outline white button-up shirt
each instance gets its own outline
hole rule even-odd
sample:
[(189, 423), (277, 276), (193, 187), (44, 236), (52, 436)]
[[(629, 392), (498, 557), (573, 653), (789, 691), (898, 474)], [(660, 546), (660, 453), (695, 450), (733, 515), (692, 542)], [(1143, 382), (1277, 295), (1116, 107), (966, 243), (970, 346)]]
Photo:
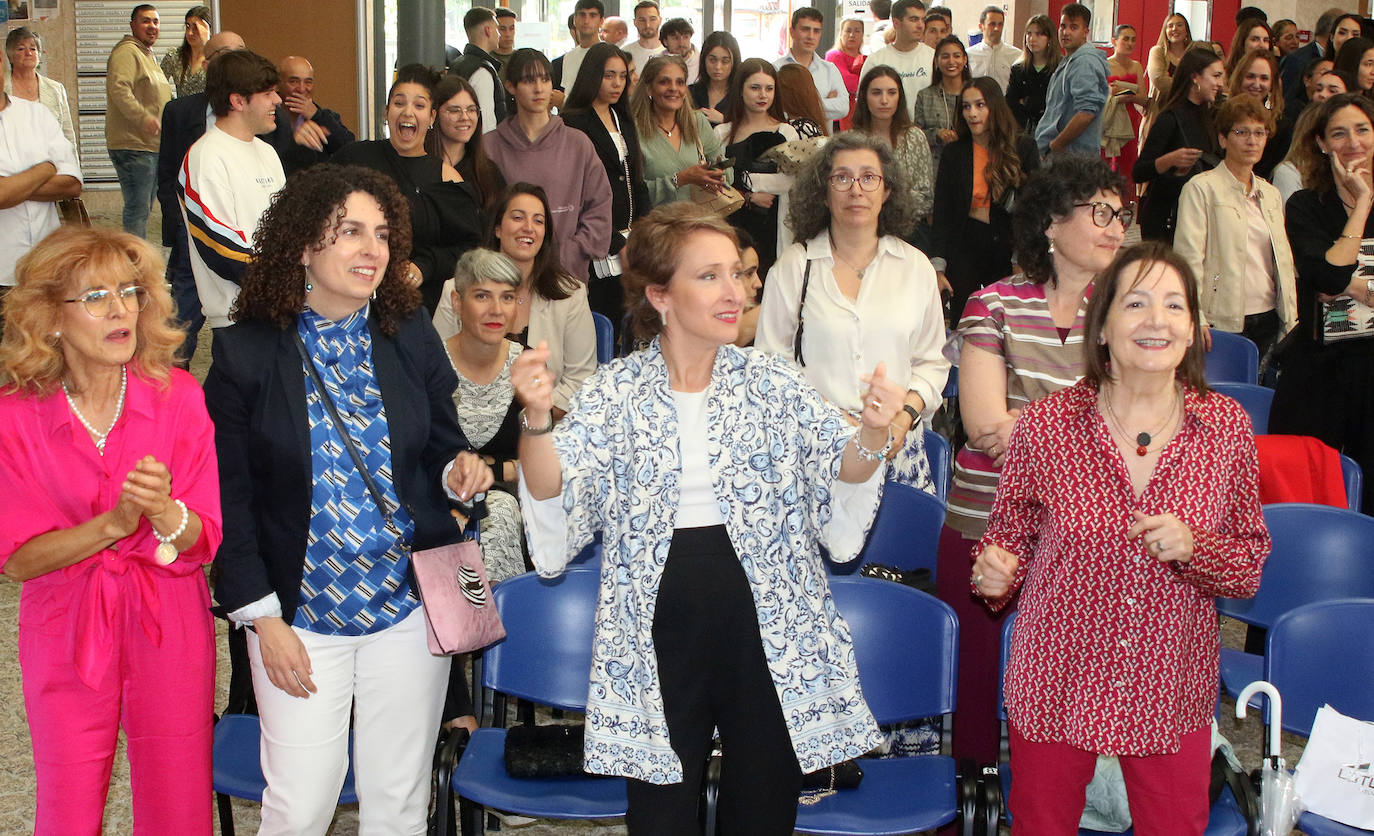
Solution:
[[(819, 54), (813, 54), (811, 62), (807, 67), (813, 78), (827, 120), (833, 121), (844, 118), (849, 112), (850, 106), (849, 94), (843, 78), (838, 68)], [(791, 63), (799, 63), (790, 50), (774, 62), (775, 68)]]
[[(42, 104), (9, 96), (8, 104), (0, 114), (0, 176), (7, 177), (15, 175), (44, 162), (51, 162), (60, 174), (82, 179), (74, 147), (63, 135), (59, 122)], [(17, 261), (36, 244), (59, 226), (60, 220), (55, 203), (50, 201), (29, 200), (0, 211), (0, 285), (11, 286), (15, 284), (14, 271)]]
[(1005, 93), (1009, 83), (1011, 67), (1021, 55), (1021, 50), (1004, 42), (992, 47), (985, 40), (968, 48), (968, 61), (970, 73), (974, 78), (986, 76), (994, 78)]

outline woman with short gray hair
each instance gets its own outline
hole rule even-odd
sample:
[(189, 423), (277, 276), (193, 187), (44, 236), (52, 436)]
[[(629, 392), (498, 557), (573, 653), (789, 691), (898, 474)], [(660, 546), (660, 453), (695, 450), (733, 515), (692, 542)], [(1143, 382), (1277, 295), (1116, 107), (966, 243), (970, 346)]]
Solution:
[(62, 84), (38, 72), (43, 52), (40, 36), (25, 26), (19, 26), (8, 33), (5, 42), (5, 53), (10, 65), (10, 72), (4, 79), (4, 92), (14, 97), (38, 102), (51, 112), (60, 124), (64, 137), (76, 148), (77, 144), (72, 114), (66, 89)]
[(853, 381), (857, 368), (885, 363), (887, 376), (906, 387), (905, 405), (890, 428), (896, 440), (886, 455), (892, 466), (887, 477), (933, 492), (933, 484), (922, 441), (921, 423), (939, 407), (950, 364), (942, 355), (944, 323), (934, 268), (922, 253), (899, 237), (913, 226), (916, 216), (913, 196), (887, 142), (874, 136), (849, 131), (836, 136), (803, 167), (791, 192), (789, 219), (796, 241), (782, 253), (766, 282), (755, 346), (794, 358), (808, 380), (826, 399), (855, 416), (863, 407)]

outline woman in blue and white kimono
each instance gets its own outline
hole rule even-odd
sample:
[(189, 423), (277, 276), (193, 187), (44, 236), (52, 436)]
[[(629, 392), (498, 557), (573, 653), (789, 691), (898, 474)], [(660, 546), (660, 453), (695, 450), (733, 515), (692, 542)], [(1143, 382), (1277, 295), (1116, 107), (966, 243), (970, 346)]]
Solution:
[(628, 778), (630, 834), (698, 833), (697, 801), (714, 728), (719, 727), (724, 755), (719, 810), (724, 833), (791, 834), (802, 775), (863, 754), (883, 741), (860, 691), (851, 636), (828, 590), (821, 546), (838, 562), (857, 558), (879, 502), (883, 457), (894, 443), (890, 428), (903, 403), (905, 389), (887, 378), (882, 364), (853, 384), (866, 392), (858, 427), (814, 390), (784, 357), (733, 346), (745, 297), (735, 233), (722, 220), (684, 202), (659, 208), (639, 221), (625, 249), (627, 298), (637, 336), (654, 339), (648, 348), (599, 368), (580, 390), (557, 429), (551, 428), (552, 378), (543, 364), (544, 346), (526, 352), (512, 365), (512, 382), (522, 403), (521, 496), (535, 566), (541, 575), (555, 576), (600, 530), (603, 544), (601, 583), (586, 722), (585, 770)]

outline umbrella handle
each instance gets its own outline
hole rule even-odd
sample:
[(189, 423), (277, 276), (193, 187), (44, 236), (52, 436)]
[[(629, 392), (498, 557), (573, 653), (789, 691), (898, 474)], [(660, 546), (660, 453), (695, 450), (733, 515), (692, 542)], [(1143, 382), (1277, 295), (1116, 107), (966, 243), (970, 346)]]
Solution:
[(1257, 692), (1263, 693), (1271, 700), (1271, 711), (1269, 727), (1269, 749), (1271, 754), (1278, 755), (1281, 750), (1281, 724), (1282, 702), (1279, 692), (1272, 684), (1264, 680), (1259, 680), (1250, 683), (1241, 690), (1236, 700), (1236, 716), (1240, 719), (1245, 719), (1249, 699)]

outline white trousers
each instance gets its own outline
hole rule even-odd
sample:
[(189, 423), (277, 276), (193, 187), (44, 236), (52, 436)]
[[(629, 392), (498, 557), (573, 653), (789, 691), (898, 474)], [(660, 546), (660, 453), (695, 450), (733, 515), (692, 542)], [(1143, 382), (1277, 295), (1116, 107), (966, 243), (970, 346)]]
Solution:
[(350, 715), (354, 715), (354, 771), (359, 803), (359, 835), (422, 834), (426, 831), (432, 763), (451, 659), (432, 656), (427, 649), (424, 609), (418, 606), (404, 621), (377, 633), (363, 636), (326, 636), (295, 628), (309, 656), (316, 693), (302, 700), (275, 687), (267, 677), (256, 632), (248, 631), (248, 649), (262, 729), (261, 761), (267, 787), (263, 797), (260, 836), (325, 834), (333, 818), (347, 768)]

